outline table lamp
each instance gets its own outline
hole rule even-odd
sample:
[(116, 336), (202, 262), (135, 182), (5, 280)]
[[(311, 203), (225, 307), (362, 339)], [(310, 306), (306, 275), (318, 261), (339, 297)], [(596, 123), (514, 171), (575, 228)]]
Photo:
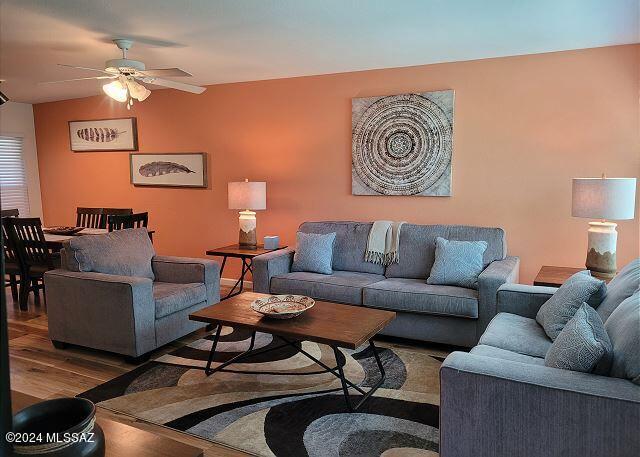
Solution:
[(601, 178), (574, 178), (572, 186), (572, 216), (584, 218), (600, 219), (600, 221), (589, 222), (588, 239), (588, 248), (586, 262), (586, 267), (596, 276), (604, 278), (612, 278), (616, 272), (616, 262), (617, 224), (608, 220), (625, 220), (634, 219), (636, 182), (636, 178), (608, 178), (603, 174)]
[(246, 178), (244, 182), (228, 182), (228, 205), (229, 209), (240, 209), (239, 214), (239, 245), (243, 247), (253, 248), (257, 248), (256, 225), (256, 214), (253, 210), (262, 210), (266, 209), (266, 182), (250, 182)]

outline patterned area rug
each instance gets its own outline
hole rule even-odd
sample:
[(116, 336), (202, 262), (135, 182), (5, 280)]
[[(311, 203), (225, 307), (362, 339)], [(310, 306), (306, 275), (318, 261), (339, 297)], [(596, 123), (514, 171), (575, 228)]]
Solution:
[[(356, 413), (348, 413), (339, 379), (327, 372), (290, 346), (247, 359), (206, 377), (203, 371), (212, 342), (212, 335), (173, 351), (80, 395), (106, 408), (179, 430), (261, 456), (406, 456), (431, 455), (438, 450), (439, 388), (438, 373), (442, 358), (421, 349), (391, 347), (383, 342), (376, 344), (386, 372), (386, 381)], [(343, 368), (348, 379), (365, 389), (377, 382), (379, 374), (371, 349), (365, 346), (354, 351), (341, 349)], [(214, 366), (247, 349), (250, 332), (223, 327)], [(331, 367), (336, 365), (331, 347), (303, 341), (302, 348)], [(257, 333), (255, 349), (279, 346), (281, 342), (270, 335)], [(357, 402), (361, 395), (352, 394), (352, 402)]]

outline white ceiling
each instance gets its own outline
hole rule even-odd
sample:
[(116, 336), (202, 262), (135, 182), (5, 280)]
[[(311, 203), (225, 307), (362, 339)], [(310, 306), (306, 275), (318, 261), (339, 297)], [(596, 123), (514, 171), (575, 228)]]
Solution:
[(147, 68), (178, 66), (194, 74), (194, 78), (185, 78), (184, 82), (208, 84), (298, 76), (556, 51), (640, 42), (639, 0), (172, 0), (0, 0), (0, 79), (6, 80), (0, 87), (12, 100), (31, 103), (81, 97), (100, 93), (100, 81), (78, 82), (42, 86), (38, 82), (96, 75), (90, 72), (58, 67), (56, 62), (102, 68), (105, 60), (119, 57), (119, 51), (109, 40), (115, 37), (129, 37), (137, 41), (128, 57), (145, 61)]

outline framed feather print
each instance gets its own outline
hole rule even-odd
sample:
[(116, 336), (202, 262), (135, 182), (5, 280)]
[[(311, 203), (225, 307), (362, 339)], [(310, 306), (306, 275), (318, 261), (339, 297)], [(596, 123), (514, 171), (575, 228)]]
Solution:
[(136, 118), (132, 117), (130, 118), (91, 120), (69, 121), (70, 146), (72, 151), (77, 152), (120, 151), (138, 151), (138, 145)]
[(207, 153), (131, 153), (130, 158), (130, 167), (131, 183), (135, 186), (207, 188)]

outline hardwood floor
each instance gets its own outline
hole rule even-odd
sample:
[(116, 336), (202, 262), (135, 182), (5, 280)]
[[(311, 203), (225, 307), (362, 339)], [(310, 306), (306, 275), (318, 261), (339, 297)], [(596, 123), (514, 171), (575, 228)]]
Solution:
[[(123, 357), (98, 351), (72, 346), (64, 350), (55, 349), (48, 338), (46, 308), (41, 298), (39, 306), (35, 304), (31, 295), (27, 311), (20, 311), (17, 303), (13, 303), (9, 292), (7, 305), (8, 315), (9, 345), (11, 380), (11, 389), (41, 399), (47, 399), (65, 396), (74, 396), (131, 370), (136, 367), (123, 361)], [(203, 449), (205, 457), (233, 457), (250, 455), (178, 431), (146, 422), (133, 417), (101, 409), (102, 416), (146, 430)], [(202, 337), (205, 333), (203, 329), (153, 352), (152, 359), (181, 345)], [(223, 286), (221, 294), (227, 294)]]

